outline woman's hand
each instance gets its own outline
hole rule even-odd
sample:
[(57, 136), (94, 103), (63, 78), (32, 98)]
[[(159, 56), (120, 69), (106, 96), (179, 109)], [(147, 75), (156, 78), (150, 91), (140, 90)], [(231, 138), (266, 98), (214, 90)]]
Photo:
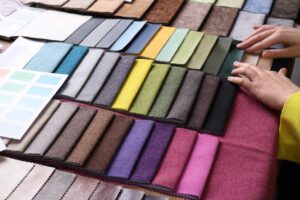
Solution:
[[(257, 26), (253, 26), (255, 30), (253, 34), (246, 39), (236, 47), (246, 49), (247, 52), (252, 53), (259, 53), (263, 51), (262, 56), (266, 58), (294, 57), (300, 56), (300, 29), (279, 26), (269, 25), (261, 25)], [(283, 44), (285, 47), (282, 49), (276, 49), (264, 50), (276, 44)]]
[(277, 110), (281, 111), (285, 103), (290, 96), (296, 92), (300, 91), (300, 88), (297, 86), (287, 78), (285, 77), (286, 69), (282, 69), (279, 73), (272, 71), (267, 71), (259, 68), (259, 67), (244, 63), (239, 62), (235, 62), (234, 64), (236, 68), (232, 72), (232, 76), (228, 77), (228, 81), (236, 84), (246, 89), (249, 93), (255, 97), (260, 101), (270, 107)]

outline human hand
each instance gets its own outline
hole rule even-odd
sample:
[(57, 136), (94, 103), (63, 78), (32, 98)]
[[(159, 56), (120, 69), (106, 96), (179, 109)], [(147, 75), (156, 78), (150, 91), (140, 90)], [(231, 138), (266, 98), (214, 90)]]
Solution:
[[(247, 38), (241, 43), (236, 46), (239, 48), (246, 49), (247, 52), (252, 53), (258, 53), (262, 51), (262, 56), (265, 58), (269, 58), (292, 57), (296, 57), (300, 56), (300, 29), (293, 28), (289, 27), (276, 26), (272, 25), (260, 25), (258, 26), (254, 26), (255, 32)], [(274, 49), (264, 50), (276, 44), (283, 44), (285, 47), (282, 49)]]
[(263, 70), (256, 66), (245, 63), (235, 62), (234, 65), (236, 67), (232, 72), (232, 76), (228, 77), (228, 81), (238, 85), (246, 89), (249, 93), (255, 97), (260, 101), (266, 105), (274, 109), (281, 111), (285, 103), (290, 96), (296, 92), (300, 91), (300, 88), (293, 83), (292, 81), (285, 77), (286, 69), (281, 69), (279, 73), (272, 71)]

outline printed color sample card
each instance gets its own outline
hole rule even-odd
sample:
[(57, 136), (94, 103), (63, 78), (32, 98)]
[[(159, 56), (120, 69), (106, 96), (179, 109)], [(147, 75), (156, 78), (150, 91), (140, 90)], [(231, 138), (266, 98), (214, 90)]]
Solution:
[(23, 70), (12, 70), (0, 69), (0, 136), (7, 137), (5, 138), (21, 139), (31, 125), (51, 99), (65, 81), (67, 77), (66, 75), (46, 73)]

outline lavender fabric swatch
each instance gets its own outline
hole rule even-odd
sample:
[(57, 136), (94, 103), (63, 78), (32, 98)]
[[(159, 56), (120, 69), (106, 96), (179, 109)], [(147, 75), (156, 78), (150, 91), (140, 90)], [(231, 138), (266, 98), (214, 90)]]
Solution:
[(113, 162), (108, 172), (109, 177), (110, 176), (126, 178), (127, 179), (130, 175), (143, 148), (145, 143), (151, 132), (151, 130), (153, 126), (153, 121), (143, 120), (135, 120), (134, 124), (126, 138), (115, 157)]
[(130, 179), (136, 181), (147, 183), (151, 182), (156, 172), (157, 171), (167, 149), (175, 130), (175, 126), (166, 124), (160, 124), (156, 123), (152, 131), (151, 135), (142, 153), (134, 171)]
[(266, 14), (266, 15), (269, 14), (270, 11), (273, 3), (273, 0), (247, 0), (243, 8), (243, 11), (246, 11), (255, 13)]

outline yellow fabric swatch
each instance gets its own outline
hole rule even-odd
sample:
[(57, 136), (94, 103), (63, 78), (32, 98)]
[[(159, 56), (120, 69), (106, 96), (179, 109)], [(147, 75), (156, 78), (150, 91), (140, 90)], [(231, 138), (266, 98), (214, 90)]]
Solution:
[(164, 46), (171, 36), (175, 30), (175, 28), (171, 27), (166, 27), (164, 26), (160, 28), (160, 29), (157, 33), (152, 39), (142, 52), (141, 55), (143, 57), (154, 59), (158, 54), (160, 51)]
[(112, 108), (125, 110), (129, 110), (131, 105), (133, 101), (144, 81), (150, 69), (153, 62), (153, 60), (140, 59), (136, 59), (135, 65), (134, 66), (132, 70), (119, 93), (113, 104)]
[(300, 118), (300, 92), (298, 92), (290, 97), (285, 104), (281, 114), (279, 133), (279, 148), (278, 157), (279, 159), (292, 161), (300, 164), (300, 122), (299, 124)]

